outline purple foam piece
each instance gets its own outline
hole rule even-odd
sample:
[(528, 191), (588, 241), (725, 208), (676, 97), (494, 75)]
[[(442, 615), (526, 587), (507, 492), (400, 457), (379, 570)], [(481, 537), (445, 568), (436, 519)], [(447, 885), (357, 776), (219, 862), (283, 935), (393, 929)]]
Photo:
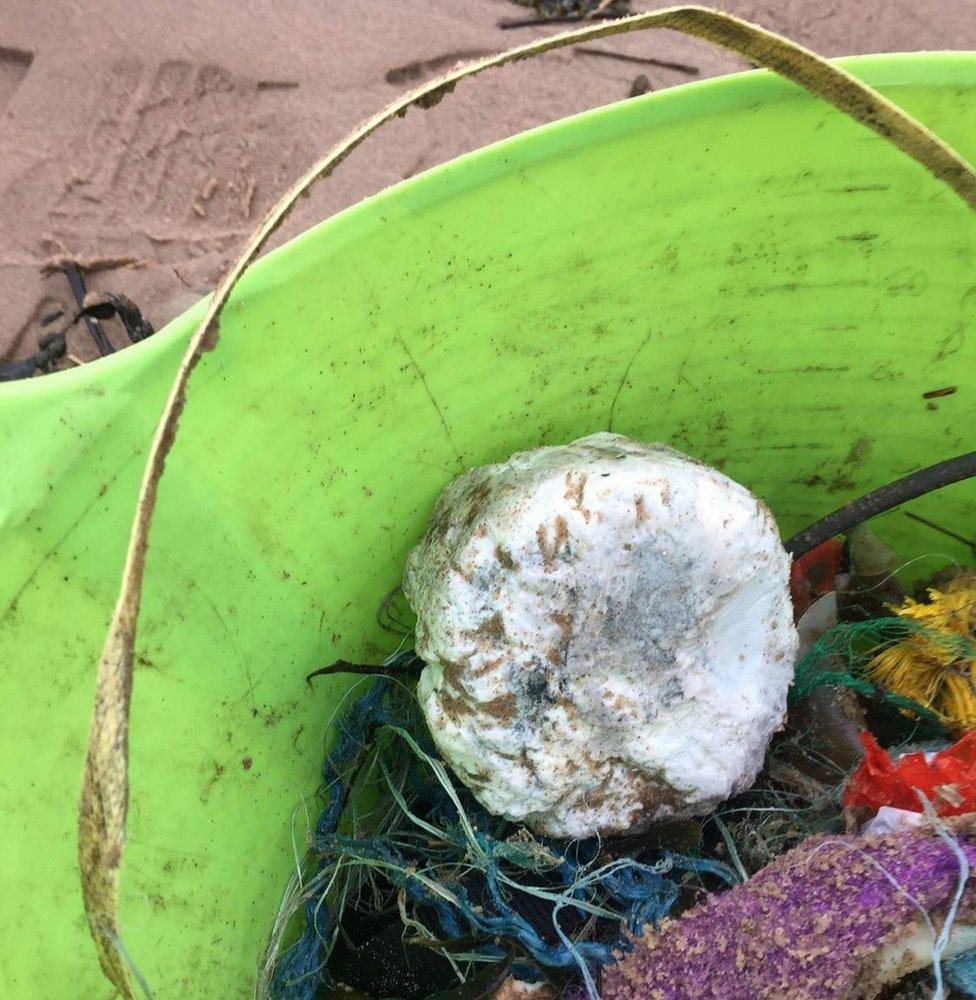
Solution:
[[(873, 838), (854, 836), (817, 836), (775, 860), (745, 884), (711, 897), (681, 918), (664, 922), (657, 931), (648, 930), (629, 953), (604, 970), (601, 991), (603, 1000), (829, 1000), (874, 996), (881, 987), (871, 960), (881, 947), (916, 927), (921, 918), (918, 908), (891, 880), (911, 895), (931, 914), (937, 930), (958, 885), (959, 863), (949, 846), (934, 835), (922, 833)], [(967, 886), (956, 921), (976, 923), (976, 894)], [(971, 864), (976, 869), (976, 837), (966, 836), (958, 840)]]

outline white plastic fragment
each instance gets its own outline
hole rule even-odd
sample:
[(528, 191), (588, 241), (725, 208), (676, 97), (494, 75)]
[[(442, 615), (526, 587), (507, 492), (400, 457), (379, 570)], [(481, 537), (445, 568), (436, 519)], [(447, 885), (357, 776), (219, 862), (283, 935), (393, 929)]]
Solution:
[(860, 833), (865, 836), (886, 836), (892, 834), (901, 833), (924, 827), (928, 821), (924, 813), (917, 811), (911, 811), (888, 806), (882, 806), (875, 815), (861, 826)]
[(407, 559), (403, 588), (418, 617), (416, 649), (426, 663), (417, 691), (434, 739), (445, 759), (486, 808), (546, 835), (570, 837), (640, 829), (659, 819), (703, 814), (754, 781), (771, 735), (782, 723), (797, 643), (788, 591), (789, 560), (770, 512), (754, 495), (719, 472), (662, 445), (647, 445), (602, 432), (569, 444), (516, 454), (505, 463), (470, 470), (448, 485), (439, 499), (424, 538)]

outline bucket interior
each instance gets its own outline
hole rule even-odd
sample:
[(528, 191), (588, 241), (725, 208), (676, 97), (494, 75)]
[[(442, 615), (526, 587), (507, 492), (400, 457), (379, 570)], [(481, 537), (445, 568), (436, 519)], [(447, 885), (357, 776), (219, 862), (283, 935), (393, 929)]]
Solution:
[[(763, 72), (648, 95), (551, 125), (462, 158), (382, 193), (301, 236), (251, 269), (222, 317), (219, 343), (194, 372), (153, 527), (139, 631), (131, 731), (132, 787), (121, 918), (124, 944), (158, 998), (249, 998), (264, 937), (306, 836), (328, 722), (350, 683), (329, 678), (310, 691), (304, 675), (335, 658), (377, 662), (398, 644), (375, 620), (442, 487), (460, 470), (604, 429), (669, 444), (718, 467), (768, 501), (785, 536), (871, 487), (970, 448), (976, 396), (976, 226), (969, 209), (922, 168), (834, 110)], [(97, 659), (113, 604), (148, 439), (199, 307), (144, 344), (81, 369), (0, 388), (0, 674), (5, 710), (0, 808), (7, 822), (0, 932), (9, 943), (36, 932), (37, 948), (7, 948), (1, 964), (10, 997), (110, 997), (87, 937), (75, 864), (75, 814)], [(976, 58), (963, 55), (861, 57), (846, 63), (972, 159), (976, 157)], [(877, 523), (882, 538), (923, 574), (968, 554), (966, 547), (898, 512)], [(925, 497), (906, 509), (969, 537), (976, 482)]]

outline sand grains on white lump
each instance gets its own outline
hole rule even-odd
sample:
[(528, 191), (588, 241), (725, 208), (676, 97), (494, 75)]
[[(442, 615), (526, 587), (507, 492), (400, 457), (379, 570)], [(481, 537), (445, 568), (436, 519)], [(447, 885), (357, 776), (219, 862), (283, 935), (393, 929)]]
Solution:
[(639, 829), (658, 819), (702, 814), (755, 781), (770, 737), (782, 722), (797, 644), (788, 592), (789, 560), (770, 512), (753, 494), (724, 475), (665, 446), (643, 444), (602, 432), (564, 445), (515, 454), (505, 463), (471, 469), (447, 486), (437, 503), (426, 534), (407, 559), (403, 588), (418, 617), (416, 652), (427, 662), (417, 692), (438, 750), (487, 809), (549, 836), (574, 837)]

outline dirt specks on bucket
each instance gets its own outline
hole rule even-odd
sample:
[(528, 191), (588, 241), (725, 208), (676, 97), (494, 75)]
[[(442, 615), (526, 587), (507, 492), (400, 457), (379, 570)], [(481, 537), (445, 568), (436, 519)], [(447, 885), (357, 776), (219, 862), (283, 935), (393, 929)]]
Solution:
[(857, 467), (869, 456), (873, 446), (873, 442), (870, 437), (863, 436), (858, 438), (853, 442), (849, 451), (844, 461), (845, 465)]
[(226, 772), (226, 766), (221, 764), (216, 760), (212, 760), (211, 767), (208, 777), (200, 793), (199, 799), (202, 804), (207, 803), (215, 787)]
[(930, 390), (922, 393), (922, 398), (926, 400), (931, 400), (937, 398), (949, 396), (954, 394), (958, 391), (956, 386), (947, 386), (941, 388)]

